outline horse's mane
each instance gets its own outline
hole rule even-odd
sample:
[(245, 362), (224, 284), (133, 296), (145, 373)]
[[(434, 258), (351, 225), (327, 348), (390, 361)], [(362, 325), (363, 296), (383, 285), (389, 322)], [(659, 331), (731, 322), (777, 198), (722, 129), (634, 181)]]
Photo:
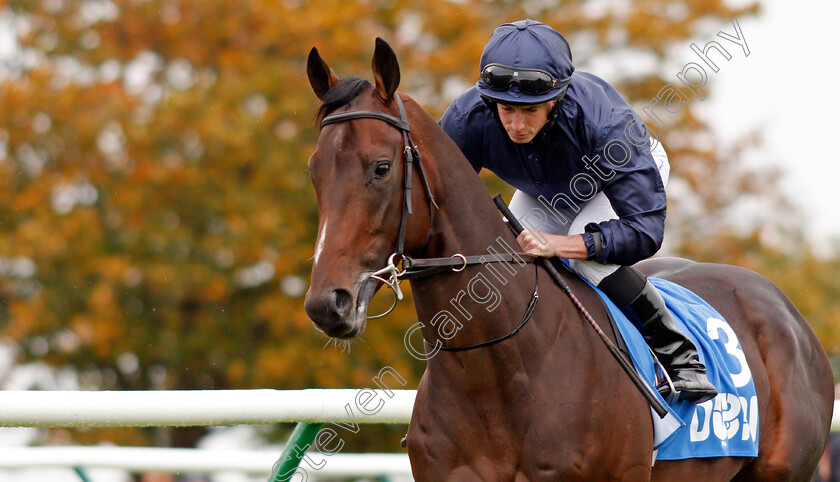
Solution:
[(325, 117), (339, 108), (349, 103), (367, 89), (373, 85), (364, 78), (350, 76), (343, 78), (330, 88), (324, 96), (322, 100), (322, 104), (317, 112), (316, 121), (318, 126)]

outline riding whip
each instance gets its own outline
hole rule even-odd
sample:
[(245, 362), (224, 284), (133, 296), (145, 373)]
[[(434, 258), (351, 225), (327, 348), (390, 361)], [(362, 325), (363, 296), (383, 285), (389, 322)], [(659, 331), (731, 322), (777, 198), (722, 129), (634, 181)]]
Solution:
[[(597, 333), (610, 352), (627, 374), (660, 418), (664, 418), (668, 413), (666, 406), (653, 392), (649, 385), (643, 380), (627, 358), (620, 352), (618, 348), (606, 335), (594, 319), (578, 299), (561, 275), (547, 257), (539, 257), (534, 261), (541, 265), (569, 298)], [(500, 194), (496, 194), (492, 199), (499, 210), (505, 217), (517, 235), (523, 231), (523, 227), (509, 209)]]

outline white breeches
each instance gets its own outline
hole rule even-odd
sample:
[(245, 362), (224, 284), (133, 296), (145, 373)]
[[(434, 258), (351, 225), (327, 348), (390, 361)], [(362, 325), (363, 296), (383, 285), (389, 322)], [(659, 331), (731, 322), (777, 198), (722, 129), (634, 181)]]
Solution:
[[(532, 229), (550, 234), (565, 235), (582, 234), (589, 223), (597, 223), (618, 218), (605, 194), (601, 191), (589, 200), (580, 205), (580, 210), (571, 222), (564, 223), (558, 217), (547, 214), (544, 206), (535, 198), (521, 191), (517, 190), (511, 199), (510, 208), (513, 213), (523, 224)], [(620, 265), (610, 264), (603, 264), (593, 261), (578, 259), (571, 259), (570, 263), (572, 268), (583, 277), (596, 286), (606, 277), (618, 269)], [(663, 184), (667, 184), (670, 168), (667, 155), (661, 144), (651, 139), (651, 154), (657, 165)], [(535, 216), (534, 209), (542, 212), (542, 216)], [(540, 221), (536, 225), (533, 221)], [(527, 221), (522, 220), (527, 217)]]

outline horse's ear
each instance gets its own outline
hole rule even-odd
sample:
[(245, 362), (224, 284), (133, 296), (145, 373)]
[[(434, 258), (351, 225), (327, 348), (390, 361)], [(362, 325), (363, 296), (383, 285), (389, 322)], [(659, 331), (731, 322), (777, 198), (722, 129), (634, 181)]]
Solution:
[(391, 100), (398, 87), (400, 80), (400, 70), (396, 55), (393, 50), (387, 42), (381, 38), (377, 37), (375, 50), (372, 62), (372, 67), (375, 80), (376, 91), (380, 98), (387, 103)]
[(338, 82), (338, 78), (321, 57), (317, 49), (314, 46), (309, 53), (307, 64), (307, 74), (311, 87), (318, 98), (322, 100), (331, 87)]

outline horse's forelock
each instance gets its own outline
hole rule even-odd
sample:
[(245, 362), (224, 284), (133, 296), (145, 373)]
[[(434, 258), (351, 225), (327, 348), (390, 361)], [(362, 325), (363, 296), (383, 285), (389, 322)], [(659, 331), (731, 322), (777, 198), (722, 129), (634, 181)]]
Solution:
[(348, 104), (357, 97), (364, 91), (372, 87), (371, 83), (362, 77), (344, 77), (337, 83), (325, 94), (317, 114), (316, 120), (318, 127), (325, 117), (341, 107)]

